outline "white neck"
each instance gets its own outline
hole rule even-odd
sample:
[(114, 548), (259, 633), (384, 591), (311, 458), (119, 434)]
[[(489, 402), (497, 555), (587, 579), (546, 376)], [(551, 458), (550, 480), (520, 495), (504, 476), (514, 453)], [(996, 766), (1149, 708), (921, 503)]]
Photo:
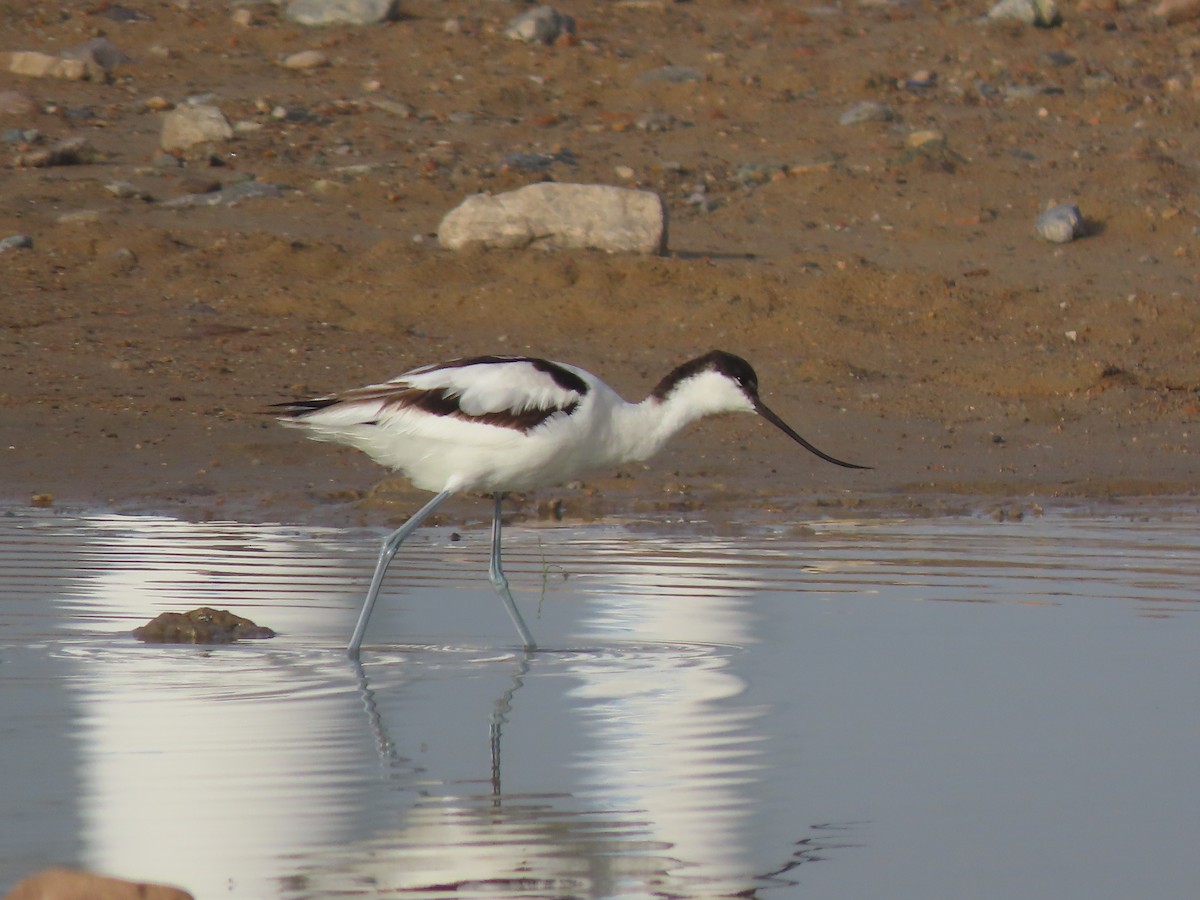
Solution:
[(709, 373), (680, 383), (664, 400), (651, 396), (639, 403), (623, 403), (613, 411), (612, 424), (619, 448), (620, 461), (646, 460), (659, 451), (676, 434), (692, 423), (708, 415), (729, 412), (753, 412), (753, 407), (743, 395), (734, 392), (727, 381)]

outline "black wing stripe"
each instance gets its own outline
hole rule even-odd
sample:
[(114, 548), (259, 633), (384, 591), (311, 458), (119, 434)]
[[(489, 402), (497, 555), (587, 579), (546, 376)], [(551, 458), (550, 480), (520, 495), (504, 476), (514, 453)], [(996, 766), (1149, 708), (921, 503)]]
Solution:
[[(384, 401), (384, 409), (414, 409), (437, 416), (452, 417), (467, 421), (509, 428), (526, 434), (557, 414), (571, 415), (579, 405), (575, 400), (563, 407), (541, 408), (530, 408), (520, 411), (505, 410), (475, 415), (467, 414), (459, 405), (459, 398), (439, 390), (410, 390), (397, 391), (393, 389), (386, 392), (378, 392), (373, 396), (361, 391), (351, 396), (330, 397), (276, 404), (271, 405), (272, 413), (285, 418), (298, 419), (342, 403), (372, 400)], [(380, 420), (376, 419), (358, 424), (378, 425)]]
[(468, 421), (509, 428), (526, 433), (537, 427), (553, 416), (562, 413), (570, 416), (579, 404), (574, 401), (564, 407), (540, 408), (528, 408), (520, 411), (510, 410), (494, 411), (476, 415), (467, 414), (460, 406), (458, 397), (439, 390), (415, 390), (411, 389), (393, 394), (388, 400), (387, 407), (417, 409), (434, 415), (452, 417)]
[(562, 389), (575, 392), (582, 397), (588, 393), (590, 387), (585, 380), (575, 373), (555, 363), (541, 358), (525, 357), (481, 356), (454, 360), (419, 371), (423, 373), (439, 369), (463, 368), (475, 365), (522, 363), (528, 363), (537, 370), (549, 376)]
[(338, 397), (324, 397), (320, 398), (298, 400), (270, 405), (273, 414), (281, 417), (294, 418), (299, 418), (310, 413), (321, 410), (341, 402)]

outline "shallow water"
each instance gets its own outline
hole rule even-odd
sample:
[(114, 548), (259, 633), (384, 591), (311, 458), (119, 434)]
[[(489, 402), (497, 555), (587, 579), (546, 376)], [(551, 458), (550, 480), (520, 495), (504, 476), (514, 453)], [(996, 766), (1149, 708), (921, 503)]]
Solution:
[[(399, 554), (372, 622), (360, 667), (342, 653), (373, 561), (378, 533), (22, 511), (0, 518), (0, 788), (7, 826), (0, 832), (0, 890), (44, 864), (67, 863), (184, 886), (200, 897), (281, 898), (393, 895), (437, 897), (973, 897), (1193, 898), (1199, 883), (1200, 748), (1200, 517), (1172, 514), (1149, 519), (1054, 516), (1002, 523), (976, 519), (822, 522), (727, 537), (636, 532), (617, 527), (509, 529), (505, 561), (519, 603), (545, 650), (527, 656), (486, 580), (487, 534), (424, 529)], [(277, 639), (215, 648), (139, 645), (126, 632), (160, 611), (226, 607), (279, 630)]]

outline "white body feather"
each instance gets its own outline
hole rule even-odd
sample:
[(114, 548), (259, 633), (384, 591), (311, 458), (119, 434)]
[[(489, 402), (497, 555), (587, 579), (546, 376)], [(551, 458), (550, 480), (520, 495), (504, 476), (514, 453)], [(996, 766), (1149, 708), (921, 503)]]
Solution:
[[(753, 403), (734, 382), (714, 371), (702, 371), (679, 383), (665, 399), (653, 396), (639, 403), (628, 403), (597, 378), (580, 368), (560, 363), (551, 364), (578, 377), (588, 387), (584, 393), (566, 387), (526, 359), (458, 366), (419, 368), (384, 383), (347, 392), (323, 408), (296, 415), (284, 423), (305, 428), (314, 439), (343, 443), (360, 449), (381, 464), (404, 474), (416, 487), (430, 491), (517, 491), (561, 483), (588, 471), (650, 457), (687, 424), (707, 414), (734, 411), (754, 412)], [(461, 415), (438, 414), (396, 400), (409, 390), (441, 392), (456, 399)], [(557, 410), (528, 430), (476, 420), (472, 416), (519, 414), (531, 410)]]

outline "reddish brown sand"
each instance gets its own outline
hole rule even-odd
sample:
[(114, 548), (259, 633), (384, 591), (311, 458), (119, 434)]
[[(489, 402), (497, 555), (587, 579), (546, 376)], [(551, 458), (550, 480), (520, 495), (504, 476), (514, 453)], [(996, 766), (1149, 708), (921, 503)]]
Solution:
[[(1198, 402), (1196, 182), (1200, 110), (1189, 76), (1200, 44), (1194, 25), (1156, 26), (1142, 7), (1115, 11), (1066, 5), (1060, 29), (978, 24), (984, 4), (850, 4), (840, 11), (770, 3), (573, 3), (578, 42), (533, 48), (502, 36), (512, 5), (406, 0), (407, 19), (373, 28), (306, 30), (257, 5), (252, 28), (234, 23), (228, 2), (127, 2), (155, 21), (123, 24), (104, 17), (109, 3), (7, 4), (2, 48), (58, 52), (102, 32), (133, 58), (109, 84), (0, 76), (0, 90), (18, 90), (52, 111), (0, 115), (0, 125), (87, 138), (102, 156), (90, 165), (0, 171), (0, 235), (30, 233), (36, 247), (0, 254), (0, 501), (208, 517), (324, 523), (397, 521), (414, 508), (419, 495), (354, 451), (310, 443), (259, 413), (268, 403), (384, 379), (418, 364), (477, 353), (531, 353), (586, 366), (630, 398), (642, 397), (669, 367), (715, 347), (743, 354), (757, 366), (766, 402), (823, 450), (876, 468), (854, 473), (814, 459), (753, 416), (700, 423), (654, 461), (515, 500), (513, 508), (578, 516), (735, 516), (751, 511), (976, 509), (1193, 493)], [(571, 252), (442, 252), (432, 236), (442, 215), (472, 191), (510, 189), (546, 176), (502, 165), (508, 153), (573, 153), (546, 173), (555, 180), (623, 184), (661, 191), (673, 216), (666, 258)], [(230, 119), (262, 123), (262, 130), (187, 156), (185, 169), (152, 169), (163, 118), (144, 103), (211, 91)], [(166, 200), (207, 179), (226, 184), (250, 174), (297, 190), (230, 208), (171, 210), (104, 190), (119, 179)], [(1061, 247), (1037, 239), (1032, 222), (1047, 200), (1077, 202), (1091, 223), (1089, 237)], [(840, 113), (862, 98), (893, 104), (899, 123), (839, 127)], [(636, 76), (668, 63), (699, 68), (699, 83), (638, 85)], [(280, 54), (321, 48), (332, 64), (305, 74), (278, 66)], [(978, 82), (1059, 89), (1020, 100), (979, 94)], [(444, 519), (486, 518), (487, 504), (461, 502)], [(654, 112), (673, 118), (667, 131), (640, 130), (636, 119)], [(909, 133), (937, 129), (946, 141), (910, 150)], [(709, 213), (686, 201), (700, 183), (719, 206)], [(410, 105), (409, 119), (367, 104), (380, 97)], [(923, 69), (937, 78), (930, 89), (897, 86)], [(278, 105), (312, 114), (298, 123), (271, 117)], [(60, 221), (78, 209), (98, 212), (96, 221)]]

